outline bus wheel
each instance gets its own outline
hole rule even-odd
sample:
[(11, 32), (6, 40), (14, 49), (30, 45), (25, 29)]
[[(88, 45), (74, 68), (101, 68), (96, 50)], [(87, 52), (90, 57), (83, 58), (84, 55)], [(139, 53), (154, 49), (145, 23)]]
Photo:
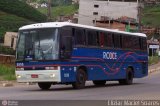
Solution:
[(126, 72), (126, 79), (121, 79), (119, 80), (119, 84), (124, 85), (131, 85), (133, 82), (133, 78), (134, 74), (133, 76), (133, 70), (130, 68), (128, 68)]
[(106, 82), (107, 81), (103, 80), (95, 81), (97, 80), (93, 81), (93, 84), (97, 86), (104, 86)]
[(85, 87), (85, 83), (87, 78), (86, 79), (87, 75), (86, 77), (86, 72), (82, 69), (78, 69), (76, 78), (76, 82), (72, 83), (73, 88), (76, 89), (81, 89)]
[(51, 86), (52, 83), (46, 82), (39, 82), (38, 85), (42, 90), (48, 90)]

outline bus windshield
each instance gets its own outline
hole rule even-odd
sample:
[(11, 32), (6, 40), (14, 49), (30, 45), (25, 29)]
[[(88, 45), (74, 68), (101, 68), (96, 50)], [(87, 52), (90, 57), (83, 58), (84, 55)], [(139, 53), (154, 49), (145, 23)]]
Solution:
[(56, 28), (45, 28), (41, 29), (35, 29), (19, 31), (19, 38), (17, 46), (17, 60), (49, 60), (57, 60), (59, 56), (59, 46), (58, 29)]

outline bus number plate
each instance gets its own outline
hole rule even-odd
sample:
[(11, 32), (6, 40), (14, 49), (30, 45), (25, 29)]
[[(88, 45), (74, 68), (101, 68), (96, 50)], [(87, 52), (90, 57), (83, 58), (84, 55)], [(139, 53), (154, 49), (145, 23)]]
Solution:
[(31, 78), (38, 78), (38, 75), (37, 74), (33, 74), (32, 73)]

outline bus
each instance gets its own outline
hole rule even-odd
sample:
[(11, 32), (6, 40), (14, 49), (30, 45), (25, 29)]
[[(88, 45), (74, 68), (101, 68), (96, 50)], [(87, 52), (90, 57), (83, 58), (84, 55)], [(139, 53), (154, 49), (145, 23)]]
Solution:
[(19, 28), (19, 34), (17, 43), (16, 56), (16, 77), (18, 82), (28, 82), (37, 83), (40, 89), (45, 90), (50, 89), (51, 85), (58, 84), (72, 84), (73, 88), (78, 89), (84, 88), (86, 81), (92, 81), (94, 85), (98, 86), (102, 86), (106, 84), (106, 81), (118, 81), (119, 84), (128, 85), (132, 84), (134, 78), (140, 78), (144, 77), (148, 75), (148, 59), (147, 48), (146, 35), (141, 33), (132, 33), (109, 29), (95, 27), (91, 26), (76, 24), (68, 22), (47, 22), (45, 23), (40, 23), (28, 25)]

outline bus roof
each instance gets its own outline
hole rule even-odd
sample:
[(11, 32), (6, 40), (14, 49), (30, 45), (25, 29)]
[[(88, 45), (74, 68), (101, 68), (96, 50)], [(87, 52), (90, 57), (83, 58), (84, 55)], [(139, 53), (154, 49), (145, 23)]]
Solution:
[(18, 29), (20, 30), (35, 29), (46, 28), (50, 28), (54, 27), (58, 28), (56, 27), (71, 26), (78, 27), (92, 29), (103, 31), (105, 31), (117, 33), (126, 34), (138, 36), (146, 37), (146, 35), (142, 33), (133, 33), (121, 31), (119, 31), (115, 29), (116, 30), (112, 29), (109, 29), (97, 27), (90, 26), (78, 24), (76, 24), (68, 22), (48, 22), (44, 23), (40, 23), (34, 24), (23, 26), (20, 28)]

